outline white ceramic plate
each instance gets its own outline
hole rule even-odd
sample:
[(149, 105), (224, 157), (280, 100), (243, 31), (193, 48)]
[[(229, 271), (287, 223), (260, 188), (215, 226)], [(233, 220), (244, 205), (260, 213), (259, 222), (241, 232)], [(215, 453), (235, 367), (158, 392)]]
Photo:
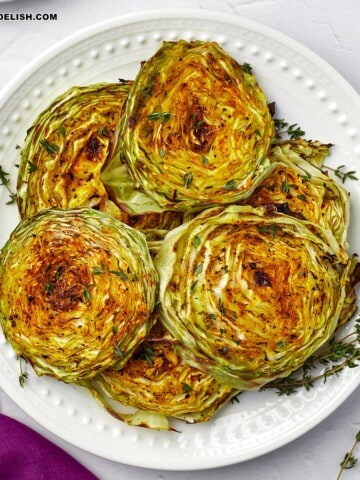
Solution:
[[(115, 81), (119, 78), (135, 78), (140, 62), (154, 53), (162, 40), (196, 39), (217, 41), (240, 62), (250, 63), (270, 101), (277, 101), (277, 117), (300, 125), (306, 132), (306, 137), (336, 144), (330, 162), (334, 166), (346, 164), (349, 170), (356, 170), (360, 157), (360, 101), (358, 96), (339, 74), (313, 53), (287, 37), (263, 26), (237, 17), (198, 11), (171, 10), (166, 12), (155, 11), (121, 18), (95, 26), (64, 41), (35, 61), (4, 90), (0, 98), (0, 162), (4, 170), (11, 173), (12, 187), (15, 188), (19, 150), (15, 147), (22, 144), (26, 131), (37, 115), (56, 96), (75, 84), (88, 84), (98, 81)], [(309, 430), (337, 408), (360, 383), (360, 369), (348, 370), (324, 383), (319, 383), (308, 392), (304, 390), (288, 397), (280, 397), (273, 391), (244, 393), (240, 398), (240, 403), (230, 404), (223, 409), (208, 423), (195, 425), (178, 424), (181, 433), (153, 431), (125, 425), (111, 417), (83, 390), (44, 377), (38, 378), (31, 372), (24, 388), (19, 385), (19, 365), (11, 348), (0, 333), (0, 385), (23, 410), (51, 432), (83, 449), (114, 461), (143, 467), (179, 470), (203, 469), (227, 465), (259, 456), (283, 445)], [(0, 245), (4, 244), (18, 220), (17, 207), (5, 205), (8, 200), (8, 192), (2, 186), (0, 193)], [(360, 231), (359, 183), (350, 181), (346, 185), (351, 192), (353, 206), (350, 244), (353, 248)]]

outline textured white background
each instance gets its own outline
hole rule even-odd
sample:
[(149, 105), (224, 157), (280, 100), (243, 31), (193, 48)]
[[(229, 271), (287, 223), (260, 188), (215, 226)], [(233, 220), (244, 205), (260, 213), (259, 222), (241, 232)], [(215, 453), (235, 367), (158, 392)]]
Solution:
[[(4, 86), (24, 67), (45, 49), (68, 35), (102, 20), (129, 13), (162, 8), (196, 8), (230, 13), (251, 19), (276, 29), (292, 37), (313, 50), (339, 71), (348, 82), (360, 93), (360, 62), (359, 55), (360, 33), (360, 0), (180, 0), (174, 1), (160, 0), (16, 0), (9, 3), (0, 3), (0, 13), (57, 13), (57, 21), (36, 22), (16, 21), (0, 21), (0, 89)], [(360, 430), (360, 390), (358, 389), (340, 408), (317, 427), (285, 447), (257, 459), (233, 466), (215, 470), (191, 472), (172, 472), (140, 469), (110, 462), (84, 452), (57, 438), (42, 428), (24, 413), (0, 389), (0, 411), (28, 424), (78, 459), (101, 480), (142, 480), (145, 476), (149, 480), (219, 480), (241, 479), (252, 480), (335, 480), (343, 456), (352, 443), (356, 432)], [(342, 480), (360, 480), (360, 462), (355, 468), (344, 473)]]

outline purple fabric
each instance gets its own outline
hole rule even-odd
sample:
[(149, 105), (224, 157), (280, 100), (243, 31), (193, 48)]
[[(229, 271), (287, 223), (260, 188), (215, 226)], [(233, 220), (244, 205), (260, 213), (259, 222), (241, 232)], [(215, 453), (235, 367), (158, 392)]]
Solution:
[(95, 476), (86, 469), (78, 462), (64, 451), (28, 427), (15, 420), (0, 413), (0, 480), (99, 480)]

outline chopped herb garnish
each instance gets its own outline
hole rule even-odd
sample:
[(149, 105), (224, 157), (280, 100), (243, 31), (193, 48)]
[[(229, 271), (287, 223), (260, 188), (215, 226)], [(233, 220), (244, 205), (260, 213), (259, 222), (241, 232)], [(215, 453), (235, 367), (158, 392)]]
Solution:
[(155, 351), (150, 347), (145, 347), (141, 352), (139, 359), (140, 358), (146, 360), (147, 363), (150, 368), (153, 364), (153, 356), (155, 355)]
[(201, 126), (204, 122), (205, 121), (197, 121), (195, 124), (195, 132), (197, 132)]
[(62, 125), (60, 125), (58, 129), (60, 134), (64, 137), (65, 137), (67, 132), (66, 133), (66, 128)]
[(190, 171), (183, 176), (183, 183), (185, 187), (185, 188), (189, 188), (193, 180), (193, 175)]
[(166, 152), (164, 148), (160, 148), (159, 150), (159, 154), (160, 158), (164, 158), (164, 157), (166, 153)]
[(40, 143), (46, 151), (50, 154), (54, 155), (54, 154), (58, 153), (59, 149), (59, 147), (45, 139), (41, 139), (40, 142)]
[(54, 290), (55, 286), (53, 282), (46, 282), (44, 288), (44, 293), (49, 294), (47, 295), (52, 295)]
[(305, 182), (310, 181), (312, 177), (310, 173), (306, 171), (305, 170), (305, 174), (302, 176), (301, 177)]
[(290, 187), (287, 181), (288, 180), (284, 180), (282, 183), (281, 187), (281, 191), (284, 193), (288, 194), (290, 191)]
[(92, 268), (92, 275), (99, 275), (104, 273), (106, 269), (104, 264), (105, 263), (101, 262), (100, 266), (96, 266)]
[(221, 314), (224, 315), (226, 314), (226, 309), (224, 305), (222, 300), (220, 299), (219, 298), (218, 303), (220, 311)]
[(102, 126), (98, 131), (98, 135), (108, 137), (110, 136), (110, 131), (106, 126)]
[(300, 168), (304, 173), (304, 175), (300, 175), (300, 178), (302, 178), (302, 180), (306, 182), (311, 180), (312, 177), (310, 173), (309, 172), (298, 165), (297, 164), (298, 168)]
[(117, 325), (113, 325), (112, 330), (113, 334), (115, 335), (118, 331), (118, 326)]
[(109, 272), (113, 274), (114, 274), (121, 278), (121, 279), (125, 281), (129, 280), (128, 275), (124, 272), (122, 270), (116, 271), (113, 270)]
[(195, 236), (192, 240), (192, 245), (196, 247), (200, 246), (201, 242), (201, 240), (199, 236)]
[(237, 186), (237, 184), (236, 180), (232, 179), (234, 180), (229, 180), (225, 185), (225, 187), (224, 185), (225, 190), (230, 191), (234, 190)]
[(261, 225), (257, 225), (257, 227), (258, 231), (262, 234), (269, 234), (273, 237), (275, 237), (277, 234), (277, 230), (275, 225), (271, 225), (270, 227), (263, 226)]
[(252, 66), (248, 63), (246, 62), (242, 64), (242, 66), (243, 70), (247, 73), (252, 74)]
[(196, 266), (195, 270), (195, 274), (200, 274), (203, 270), (203, 263), (204, 262), (200, 263)]
[(84, 287), (83, 294), (86, 301), (90, 302), (91, 298), (91, 295), (88, 287), (86, 287), (88, 286)]
[(31, 173), (37, 171), (38, 169), (37, 165), (36, 165), (30, 161), (27, 161), (28, 167), (28, 172)]
[(123, 356), (123, 353), (119, 345), (116, 345), (114, 349), (114, 352), (116, 356), (120, 358), (121, 357)]
[(157, 120), (161, 120), (161, 123), (164, 123), (170, 120), (171, 114), (172, 113), (166, 112), (155, 112), (151, 113), (147, 116), (148, 120), (153, 120), (151, 121)]
[(209, 162), (209, 161), (208, 157), (207, 157), (203, 155), (202, 158), (202, 162), (204, 166), (208, 166)]
[(182, 385), (182, 389), (183, 393), (190, 393), (192, 390), (192, 386), (187, 383), (183, 382)]
[(63, 271), (61, 267), (57, 267), (56, 269), (55, 276), (56, 280), (59, 280), (63, 273)]

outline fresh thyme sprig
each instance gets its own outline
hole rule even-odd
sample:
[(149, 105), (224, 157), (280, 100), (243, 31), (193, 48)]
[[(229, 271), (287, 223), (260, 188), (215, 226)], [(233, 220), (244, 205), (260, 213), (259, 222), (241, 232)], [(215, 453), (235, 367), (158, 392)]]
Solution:
[(341, 183), (345, 183), (345, 181), (349, 179), (352, 180), (359, 180), (357, 176), (357, 172), (352, 170), (350, 171), (344, 171), (345, 165), (341, 165), (335, 169), (328, 166), (324, 166), (322, 170), (331, 170), (335, 175), (338, 178), (343, 182)]
[(355, 437), (355, 439), (351, 448), (345, 455), (341, 463), (340, 464), (340, 469), (337, 477), (336, 480), (340, 480), (341, 476), (344, 471), (352, 468), (357, 464), (358, 460), (358, 458), (354, 456), (354, 453), (357, 446), (360, 441), (360, 431), (358, 431)]
[[(325, 383), (332, 375), (337, 375), (346, 368), (353, 368), (359, 366), (360, 358), (360, 317), (355, 322), (354, 331), (341, 338), (334, 337), (317, 353), (309, 357), (301, 368), (283, 380), (277, 380), (268, 384), (264, 388), (276, 388), (278, 395), (289, 395), (295, 392), (300, 388), (311, 389), (317, 381), (321, 380)], [(320, 365), (325, 367), (321, 372), (311, 375), (310, 371), (316, 369)]]
[(5, 187), (8, 191), (10, 196), (10, 200), (5, 203), (8, 205), (14, 203), (16, 200), (16, 193), (14, 193), (10, 187), (10, 175), (8, 172), (4, 171), (1, 165), (0, 166), (0, 186), (5, 186)]
[(283, 119), (274, 118), (274, 123), (277, 137), (280, 138), (284, 135), (288, 135), (290, 139), (294, 139), (299, 138), (305, 135), (305, 131), (302, 130), (297, 123), (291, 124), (290, 124)]
[(28, 372), (24, 371), (22, 361), (25, 360), (23, 357), (19, 357), (20, 374), (18, 378), (19, 379), (19, 383), (22, 388), (24, 387), (25, 381), (28, 377)]

